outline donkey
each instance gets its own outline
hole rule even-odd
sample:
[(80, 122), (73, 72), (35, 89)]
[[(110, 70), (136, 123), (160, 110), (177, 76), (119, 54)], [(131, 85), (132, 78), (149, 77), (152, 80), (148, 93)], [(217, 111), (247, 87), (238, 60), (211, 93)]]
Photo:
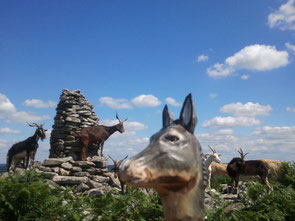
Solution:
[(204, 185), (203, 181), (206, 171), (203, 166), (203, 162), (201, 158), (202, 152), (201, 147), (194, 134), (194, 130), (197, 123), (197, 118), (191, 93), (185, 100), (178, 120), (173, 120), (166, 105), (163, 111), (163, 128), (158, 132), (153, 135), (150, 139), (149, 145), (141, 152), (123, 163), (120, 168), (119, 173), (121, 180), (129, 185), (135, 187), (154, 188), (160, 195), (163, 206), (165, 219), (170, 221), (175, 220), (197, 220), (199, 221), (204, 219)]
[(89, 145), (94, 143), (98, 143), (98, 157), (99, 155), (99, 150), (101, 146), (101, 157), (103, 157), (103, 147), (104, 143), (114, 132), (118, 131), (121, 133), (125, 132), (123, 124), (129, 118), (127, 118), (123, 121), (120, 120), (117, 113), (116, 112), (116, 117), (119, 122), (118, 124), (109, 127), (109, 126), (100, 125), (96, 126), (88, 127), (84, 128), (80, 131), (73, 131), (78, 137), (80, 140), (82, 145), (81, 152), (81, 158), (84, 162), (86, 159), (86, 155), (87, 149)]
[(44, 129), (43, 128), (44, 124), (39, 125), (35, 123), (28, 124), (31, 127), (37, 127), (37, 128), (33, 136), (30, 137), (23, 141), (17, 143), (12, 146), (8, 151), (6, 160), (7, 160), (6, 164), (7, 170), (9, 173), (10, 169), (14, 172), (17, 165), (21, 160), (25, 161), (24, 165), (25, 169), (28, 169), (29, 159), (31, 159), (30, 164), (30, 168), (33, 166), (37, 149), (39, 145), (37, 144), (40, 138), (42, 142), (46, 137), (46, 136), (45, 132), (48, 130)]

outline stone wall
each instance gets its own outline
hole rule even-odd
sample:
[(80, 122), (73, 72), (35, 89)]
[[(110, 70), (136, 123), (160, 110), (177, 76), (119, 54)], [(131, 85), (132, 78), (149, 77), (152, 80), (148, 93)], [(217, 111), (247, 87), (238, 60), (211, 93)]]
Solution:
[(80, 193), (89, 196), (98, 196), (103, 195), (109, 191), (114, 188), (120, 191), (120, 184), (118, 179), (115, 179), (113, 173), (108, 172), (107, 168), (108, 164), (108, 159), (103, 157), (93, 156), (94, 157), (89, 157), (87, 161), (74, 161), (72, 157), (58, 158), (49, 158), (44, 160), (42, 164), (34, 165), (36, 170), (42, 172), (45, 176), (47, 178), (47, 182), (53, 187), (58, 186), (62, 187), (75, 186), (73, 193)]
[[(93, 110), (93, 105), (89, 101), (85, 99), (85, 96), (80, 93), (80, 90), (69, 91), (68, 89), (64, 89), (60, 97), (60, 101), (57, 106), (56, 110), (56, 114), (50, 140), (50, 153), (49, 158), (58, 158), (71, 157), (75, 160), (80, 160), (81, 146), (80, 141), (77, 139), (73, 131), (78, 131), (85, 127), (93, 126), (97, 126), (99, 119)], [(90, 145), (88, 148), (87, 156), (93, 156), (97, 155), (98, 147), (97, 145)]]

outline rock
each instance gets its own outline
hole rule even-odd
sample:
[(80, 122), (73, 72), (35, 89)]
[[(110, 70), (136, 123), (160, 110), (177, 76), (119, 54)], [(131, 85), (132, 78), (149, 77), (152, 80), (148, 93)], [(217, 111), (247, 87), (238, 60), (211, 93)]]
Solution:
[(74, 161), (71, 163), (75, 166), (78, 166), (84, 168), (88, 168), (97, 166), (92, 162), (86, 161)]
[(67, 157), (65, 158), (51, 158), (45, 159), (42, 165), (45, 166), (52, 166), (52, 167), (56, 166), (60, 166), (61, 164), (69, 161), (72, 160), (72, 157)]
[(73, 165), (71, 163), (67, 162), (64, 163), (63, 164), (62, 162), (61, 167), (67, 170), (71, 170), (73, 167)]
[(73, 192), (75, 193), (82, 192), (83, 192), (90, 189), (89, 186), (84, 183), (79, 184), (76, 188), (75, 188)]
[(102, 196), (104, 195), (104, 191), (103, 190), (99, 188), (94, 188), (96, 189), (91, 189), (88, 193), (87, 195), (89, 196), (93, 196), (97, 197)]
[(87, 183), (89, 179), (87, 178), (89, 177), (82, 177), (66, 176), (54, 176), (52, 180), (53, 181), (59, 184), (72, 185), (79, 185), (81, 183)]

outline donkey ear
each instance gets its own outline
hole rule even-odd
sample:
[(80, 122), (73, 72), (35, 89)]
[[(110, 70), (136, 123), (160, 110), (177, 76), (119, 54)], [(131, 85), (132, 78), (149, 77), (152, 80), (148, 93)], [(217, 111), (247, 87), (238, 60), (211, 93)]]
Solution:
[(167, 105), (166, 104), (163, 110), (162, 116), (163, 120), (163, 128), (164, 128), (170, 125), (173, 121), (174, 120), (169, 112)]
[(180, 115), (179, 120), (180, 124), (186, 128), (189, 132), (194, 133), (194, 130), (197, 123), (197, 118), (193, 101), (192, 96), (190, 93), (185, 99)]

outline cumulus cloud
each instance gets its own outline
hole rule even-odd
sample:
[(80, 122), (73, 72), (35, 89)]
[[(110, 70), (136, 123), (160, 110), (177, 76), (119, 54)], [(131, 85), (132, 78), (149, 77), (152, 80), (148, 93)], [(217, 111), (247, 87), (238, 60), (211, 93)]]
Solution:
[(295, 53), (295, 45), (293, 45), (288, 42), (286, 43), (285, 44), (286, 48), (294, 53)]
[(33, 113), (21, 111), (22, 112), (17, 111), (17, 110), (13, 104), (10, 101), (4, 94), (0, 94), (0, 120), (2, 120), (8, 123), (14, 122), (25, 123), (29, 121), (37, 122), (40, 121), (46, 120), (50, 118), (48, 115), (42, 115), (40, 116)]
[(286, 110), (291, 112), (295, 112), (295, 108), (287, 107)]
[(1, 133), (14, 134), (20, 134), (21, 132), (22, 131), (16, 130), (15, 130), (8, 128), (0, 128), (0, 135)]
[(208, 61), (209, 57), (210, 56), (204, 55), (203, 54), (199, 56), (198, 55), (197, 62), (203, 62)]
[(278, 28), (281, 30), (295, 30), (295, 0), (288, 0), (287, 2), (279, 7), (279, 9), (272, 13), (268, 15), (268, 24), (270, 28)]
[(161, 101), (156, 97), (152, 95), (146, 95), (142, 94), (144, 95), (140, 95), (136, 97), (131, 101), (135, 106), (140, 107), (155, 107), (161, 105)]
[(99, 99), (100, 103), (104, 104), (112, 108), (113, 109), (131, 109), (133, 108), (131, 104), (130, 103), (127, 99), (116, 99), (109, 97), (102, 97)]
[(169, 104), (173, 106), (181, 106), (181, 103), (178, 102), (174, 99), (170, 97), (167, 97), (165, 101)]
[(236, 102), (238, 103), (234, 103), (226, 105), (225, 105), (219, 109), (223, 113), (233, 114), (235, 116), (243, 116), (254, 117), (260, 115), (267, 116), (272, 109), (270, 105), (267, 105), (265, 106), (258, 103), (247, 102), (246, 104), (242, 104), (241, 102)]
[(255, 71), (265, 71), (274, 69), (286, 66), (289, 62), (289, 55), (287, 51), (278, 51), (275, 46), (263, 45), (256, 44), (254, 45), (247, 46), (238, 52), (231, 56), (226, 59), (224, 64), (217, 63), (211, 67), (207, 68), (207, 72), (210, 77), (217, 78), (226, 77), (231, 75), (237, 70), (243, 69)]
[(261, 123), (260, 121), (252, 117), (230, 117), (232, 116), (224, 117), (219, 117), (219, 116), (210, 120), (204, 121), (204, 123), (202, 125), (203, 127), (208, 128), (215, 128), (234, 127), (241, 127), (252, 126), (257, 125)]
[(44, 101), (37, 99), (33, 99), (29, 100), (25, 100), (24, 105), (26, 106), (38, 108), (47, 108), (56, 107), (57, 103), (53, 101), (44, 102)]
[[(238, 148), (242, 148), (245, 152), (249, 152), (249, 155), (247, 155), (247, 159), (258, 159), (265, 158), (263, 159), (283, 160), (290, 161), (294, 160), (295, 154), (295, 127), (283, 127), (265, 126), (263, 127), (259, 127), (254, 129), (252, 133), (244, 135), (243, 134), (235, 135), (230, 133), (234, 131), (227, 131), (224, 135), (222, 130), (214, 133), (206, 133), (196, 134), (196, 136), (203, 147), (208, 145), (216, 147), (218, 153), (222, 154), (221, 158), (222, 162), (227, 163), (234, 157), (240, 156), (237, 152)], [(203, 148), (203, 151), (206, 152), (206, 148)]]
[(229, 66), (224, 64), (217, 63), (215, 64), (211, 67), (210, 66), (207, 70), (208, 75), (213, 78), (219, 78), (226, 77), (230, 75), (234, 72), (234, 69)]
[[(134, 121), (127, 121), (125, 122), (124, 123), (124, 127), (126, 131), (135, 131), (144, 130), (148, 129), (148, 126), (147, 126), (142, 123)], [(112, 126), (118, 123), (118, 120), (102, 120), (100, 123), (101, 125)]]
[(239, 77), (243, 80), (245, 80), (249, 79), (249, 75), (241, 75), (241, 77)]

